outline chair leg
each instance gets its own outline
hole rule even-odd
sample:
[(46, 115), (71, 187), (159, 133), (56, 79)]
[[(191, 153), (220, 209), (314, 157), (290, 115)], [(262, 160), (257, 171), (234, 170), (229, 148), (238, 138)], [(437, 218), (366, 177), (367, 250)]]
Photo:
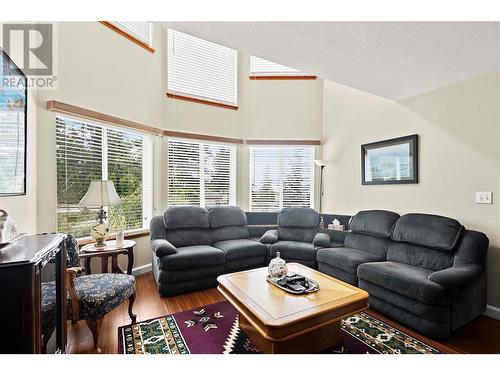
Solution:
[(93, 337), (94, 352), (98, 353), (102, 352), (101, 351), (98, 344), (99, 342), (99, 330), (101, 321), (100, 320), (96, 321), (90, 320), (86, 320), (87, 325), (92, 333)]
[(128, 313), (131, 319), (132, 323), (135, 323), (136, 321), (136, 314), (132, 313), (134, 312), (132, 311), (136, 296), (135, 292), (134, 294), (133, 293), (129, 298), (129, 300)]

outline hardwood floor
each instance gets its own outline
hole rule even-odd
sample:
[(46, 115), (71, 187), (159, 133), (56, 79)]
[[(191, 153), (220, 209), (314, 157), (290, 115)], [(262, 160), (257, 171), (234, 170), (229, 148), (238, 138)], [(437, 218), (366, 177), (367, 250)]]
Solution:
[[(369, 311), (374, 316), (415, 337), (421, 339), (445, 352), (452, 353), (500, 353), (500, 322), (489, 317), (481, 316), (476, 319), (458, 331), (449, 339), (445, 341), (436, 341), (425, 338), (421, 335), (373, 311)], [(137, 296), (133, 312), (137, 314), (137, 322), (164, 315), (170, 314), (225, 300), (215, 288), (171, 297), (162, 297), (158, 294), (155, 282), (151, 272), (137, 277)], [(131, 323), (127, 310), (129, 303), (125, 303), (106, 315), (102, 323), (100, 334), (100, 347), (103, 353), (117, 354), (118, 338), (118, 327)], [(74, 324), (68, 323), (68, 345), (67, 349), (69, 353), (92, 353), (93, 342), (91, 334), (84, 321)]]

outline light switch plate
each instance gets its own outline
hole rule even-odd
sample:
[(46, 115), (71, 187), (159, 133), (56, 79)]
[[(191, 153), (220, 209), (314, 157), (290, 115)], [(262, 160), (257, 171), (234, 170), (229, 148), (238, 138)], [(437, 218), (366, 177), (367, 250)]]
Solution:
[(492, 192), (476, 192), (476, 203), (479, 204), (492, 204)]

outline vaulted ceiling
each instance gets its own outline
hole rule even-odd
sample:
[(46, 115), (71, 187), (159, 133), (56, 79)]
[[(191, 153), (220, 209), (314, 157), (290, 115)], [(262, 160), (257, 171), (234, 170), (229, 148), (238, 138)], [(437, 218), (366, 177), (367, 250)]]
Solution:
[(330, 80), (394, 100), (401, 100), (500, 68), (500, 22), (165, 22), (163, 25), (254, 55), (308, 72)]

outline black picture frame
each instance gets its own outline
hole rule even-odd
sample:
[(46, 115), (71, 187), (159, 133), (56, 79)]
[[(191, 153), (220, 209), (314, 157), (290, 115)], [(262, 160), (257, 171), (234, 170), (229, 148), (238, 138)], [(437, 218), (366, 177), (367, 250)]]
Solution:
[[(412, 135), (381, 141), (361, 145), (361, 163), (362, 185), (369, 185), (406, 184), (414, 184), (418, 183), (418, 134)], [(373, 175), (375, 169), (377, 176)], [(370, 159), (376, 159), (373, 163)], [(374, 164), (378, 161), (378, 167)]]
[[(27, 177), (27, 121), (28, 107), (27, 102), (28, 98), (27, 87), (27, 77), (19, 67), (15, 64), (7, 53), (0, 47), (0, 53), (1, 57), (0, 64), (0, 77), (4, 77), (5, 74), (11, 78), (23, 82), (24, 90), (19, 90), (23, 92), (22, 102), (23, 109), (21, 110), (24, 114), (24, 143), (23, 148), (24, 162), (22, 166), (23, 170), (23, 177), (22, 190), (9, 192), (8, 191), (0, 192), (0, 197), (17, 196), (21, 196), (26, 195)], [(0, 82), (0, 88), (5, 89), (2, 82)], [(0, 179), (4, 178), (0, 173)]]

